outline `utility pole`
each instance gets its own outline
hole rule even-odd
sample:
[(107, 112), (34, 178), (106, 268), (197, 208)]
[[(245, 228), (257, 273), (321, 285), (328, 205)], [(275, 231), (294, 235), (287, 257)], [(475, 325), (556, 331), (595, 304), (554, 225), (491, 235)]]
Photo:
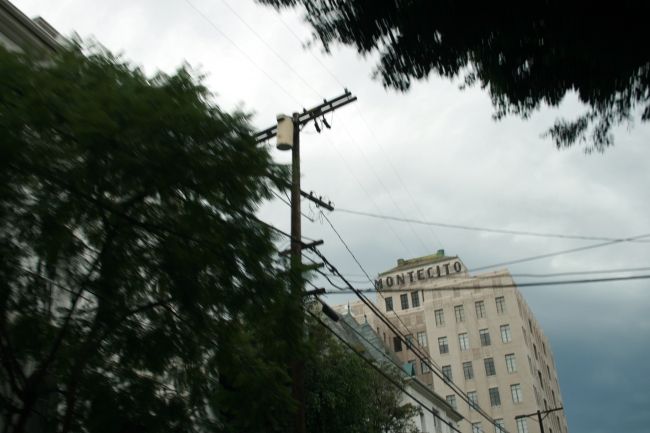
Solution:
[(518, 419), (531, 417), (536, 415), (538, 420), (540, 429), (540, 433), (545, 433), (544, 427), (543, 424), (543, 419), (542, 414), (547, 415), (552, 412), (556, 411), (563, 410), (563, 407), (558, 407), (560, 408), (556, 408), (543, 411), (538, 410), (536, 413), (525, 415), (520, 415), (515, 417), (515, 420), (519, 420)]
[[(287, 116), (278, 115), (278, 125), (259, 132), (255, 137), (258, 143), (265, 141), (275, 136), (278, 137), (277, 148), (281, 150), (292, 150), (291, 210), (291, 245), (290, 249), (291, 259), (291, 294), (300, 298), (301, 302), (306, 293), (302, 284), (302, 268), (301, 254), (303, 246), (301, 232), (301, 195), (320, 206), (333, 211), (332, 206), (313, 196), (302, 191), (300, 185), (300, 127), (311, 121), (315, 124), (317, 131), (321, 131), (318, 122), (320, 118), (323, 125), (329, 129), (330, 127), (323, 115), (358, 99), (346, 89), (344, 94), (329, 101), (325, 100), (322, 104), (309, 110), (303, 110), (303, 113), (293, 113), (291, 120), (293, 124), (292, 139), (288, 140)], [(304, 372), (304, 360), (298, 359), (292, 362), (292, 396), (299, 406), (293, 416), (293, 433), (306, 433), (305, 395)], [(319, 242), (304, 246), (306, 248), (314, 248)]]
[[(292, 287), (291, 290), (292, 295), (299, 296), (302, 300), (301, 252), (302, 248), (301, 223), (300, 180), (300, 126), (298, 113), (293, 113), (293, 132), (292, 165), (291, 206), (291, 283)], [(293, 433), (306, 433), (306, 415), (305, 410), (306, 402), (304, 384), (304, 360), (300, 359), (295, 359), (292, 365), (292, 396), (298, 405), (297, 411), (293, 415)]]

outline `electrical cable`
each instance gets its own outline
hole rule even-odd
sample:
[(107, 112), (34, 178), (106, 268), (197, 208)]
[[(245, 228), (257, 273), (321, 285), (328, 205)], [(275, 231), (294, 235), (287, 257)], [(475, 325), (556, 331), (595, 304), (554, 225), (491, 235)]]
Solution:
[[(436, 226), (447, 228), (475, 231), (487, 232), (505, 234), (522, 235), (549, 238), (574, 239), (583, 240), (614, 241), (621, 240), (618, 238), (592, 236), (586, 236), (544, 233), (488, 228), (433, 222), (422, 220), (407, 219), (403, 218), (375, 214), (339, 208), (336, 208), (335, 211), (347, 213), (356, 215), (365, 216), (382, 219), (387, 219), (397, 221), (409, 222), (417, 224)], [(647, 243), (647, 240), (631, 240), (627, 242), (640, 242)]]
[[(350, 133), (341, 119), (339, 119), (339, 122), (350, 139), (359, 152), (362, 156), (364, 160), (369, 167), (392, 202), (405, 220), (406, 218), (401, 209), (398, 205), (379, 175), (378, 175), (373, 166), (368, 160)], [(430, 253), (429, 251), (420, 238), (410, 223), (406, 223), (410, 226), (409, 227), (425, 251), (425, 255)], [(335, 112), (335, 117), (339, 117), (336, 114)]]
[(462, 433), (452, 425), (439, 417), (434, 411), (408, 392), (397, 382), (364, 356), (350, 344), (342, 338), (313, 313), (307, 309), (304, 310), (322, 326), (328, 330), (347, 347), (367, 364), (380, 374), (406, 395), (408, 396), (422, 407), (446, 424), (457, 433)]
[[(382, 213), (376, 203), (372, 199), (367, 191), (363, 186), (346, 161), (330, 139), (327, 134), (324, 134), (324, 137), (329, 141), (331, 145), (344, 163), (344, 164), (348, 169), (359, 185), (370, 201), (380, 214)], [(409, 256), (413, 257), (413, 255), (408, 248), (404, 243), (401, 238), (390, 224), (387, 220), (386, 222), (388, 226), (400, 243), (405, 249), (409, 255)]]
[(650, 267), (642, 267), (640, 268), (631, 268), (615, 269), (595, 271), (585, 271), (565, 272), (561, 273), (541, 274), (510, 274), (511, 276), (516, 277), (541, 278), (553, 277), (557, 276), (576, 275), (599, 274), (614, 273), (629, 272), (646, 271), (650, 270)]
[[(619, 277), (581, 280), (567, 280), (561, 281), (539, 282), (482, 286), (481, 289), (498, 288), (531, 287), (543, 286), (581, 284), (596, 283), (619, 281), (641, 280), (650, 279), (650, 275), (639, 275), (637, 276)], [(370, 289), (355, 289), (337, 292), (328, 292), (328, 294), (340, 294), (361, 292), (362, 293), (398, 293), (408, 291), (408, 289), (384, 289), (378, 290), (374, 288)], [(474, 287), (442, 287), (438, 288), (418, 288), (417, 291), (432, 292), (439, 291), (462, 290), (474, 290)]]
[(316, 90), (305, 80), (301, 77), (299, 73), (292, 68), (267, 42), (241, 17), (225, 0), (221, 0), (222, 3), (228, 7), (231, 11), (254, 35), (275, 54), (277, 58), (281, 60), (301, 81), (310, 89), (317, 95), (321, 98), (324, 97)]
[[(356, 104), (355, 103), (355, 108), (359, 114), (363, 122), (368, 130), (371, 134), (386, 159), (400, 182), (418, 211), (423, 220), (425, 217), (419, 206), (416, 201), (413, 197), (403, 181), (401, 177), (384, 150), (376, 136), (366, 121), (365, 118)], [(444, 247), (433, 230), (429, 224), (429, 229), (431, 233), (440, 246), (440, 247), (444, 249)]]
[[(437, 376), (449, 387), (458, 394), (461, 399), (469, 404), (473, 405), (478, 413), (492, 424), (496, 426), (496, 422), (479, 406), (471, 403), (466, 393), (461, 389), (452, 381), (444, 377), (439, 366), (429, 356), (418, 347), (412, 346), (412, 350), (415, 356), (428, 365), (432, 363), (435, 368), (430, 369)], [(377, 307), (360, 292), (353, 287), (340, 273), (339, 276), (346, 284), (373, 313), (395, 334), (397, 338), (407, 346), (411, 345), (404, 334), (394, 325), (388, 319)], [(338, 274), (338, 270), (317, 250), (312, 251), (321, 258), (330, 271)]]
[(522, 259), (499, 263), (494, 265), (484, 266), (467, 270), (470, 272), (488, 269), (498, 267), (530, 261), (576, 252), (598, 248), (615, 244), (650, 237), (650, 234), (646, 234), (623, 239), (618, 239), (607, 242), (601, 243), (573, 249), (565, 250), (557, 252), (535, 256)]
[(243, 55), (259, 70), (281, 90), (302, 108), (302, 104), (295, 98), (276, 81), (266, 72), (250, 57), (240, 48), (235, 44), (236, 43), (232, 40), (218, 27), (205, 15), (189, 0), (183, 0), (187, 3), (200, 15), (216, 30), (227, 40)]
[[(309, 52), (312, 56), (329, 74), (341, 87), (345, 88), (345, 87), (337, 77), (312, 53), (314, 52), (309, 51)], [(279, 14), (276, 11), (275, 15), (277, 19), (281, 22), (298, 41), (301, 45), (303, 44), (299, 37), (293, 31), (281, 18)]]

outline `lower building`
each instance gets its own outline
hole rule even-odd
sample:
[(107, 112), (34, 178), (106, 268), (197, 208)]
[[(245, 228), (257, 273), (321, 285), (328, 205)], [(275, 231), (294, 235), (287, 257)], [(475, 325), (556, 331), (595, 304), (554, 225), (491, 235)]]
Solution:
[[(409, 260), (399, 260), (396, 267), (380, 274), (375, 283), (377, 290), (377, 308), (407, 339), (406, 344), (361, 301), (333, 307), (338, 310), (347, 308), (359, 323), (367, 322), (377, 336), (403, 364), (411, 364), (420, 380), (447, 400), (465, 419), (460, 428), (464, 433), (495, 432), (538, 433), (540, 429), (537, 420), (515, 417), (562, 407), (562, 398), (551, 345), (508, 271), (504, 269), (471, 276), (459, 257), (445, 256), (442, 250), (435, 255)], [(567, 433), (568, 429), (563, 409), (548, 414), (543, 422), (545, 433)], [(429, 356), (428, 362), (417, 356), (414, 347), (424, 352)], [(496, 421), (495, 427), (487, 417)]]
[(426, 407), (411, 421), (422, 433), (457, 433), (459, 429), (459, 423), (463, 417), (444, 397), (438, 394), (429, 386), (421, 381), (409, 364), (400, 366), (400, 361), (378, 337), (367, 321), (358, 323), (351, 314), (351, 309), (344, 308), (339, 310), (340, 318), (338, 322), (329, 322), (330, 328), (341, 338), (353, 346), (362, 347), (367, 358), (377, 364), (396, 365), (405, 380), (404, 391), (401, 396), (402, 404), (411, 404)]

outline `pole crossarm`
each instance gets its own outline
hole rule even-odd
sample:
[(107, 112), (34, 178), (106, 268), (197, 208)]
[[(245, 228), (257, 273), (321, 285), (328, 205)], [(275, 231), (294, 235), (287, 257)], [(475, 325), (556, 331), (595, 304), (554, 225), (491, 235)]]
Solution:
[[(321, 104), (309, 110), (303, 110), (303, 113), (300, 113), (296, 122), (300, 126), (305, 124), (335, 110), (336, 109), (348, 104), (357, 100), (357, 96), (354, 96), (346, 89), (344, 94), (330, 100), (326, 100)], [(258, 132), (254, 136), (257, 143), (263, 142), (277, 135), (277, 125)]]
[[(558, 407), (560, 408), (555, 408), (544, 411), (541, 411), (538, 413), (543, 414), (548, 414), (555, 411), (563, 410), (563, 407)], [(531, 414), (525, 415), (519, 415), (514, 418), (516, 419), (525, 418), (535, 416), (537, 416), (538, 412), (536, 412)]]
[(302, 196), (315, 203), (319, 206), (331, 211), (335, 210), (333, 206), (331, 206), (331, 202), (327, 203), (326, 203), (319, 198), (315, 197), (313, 193), (309, 193), (309, 194), (301, 190), (300, 192)]

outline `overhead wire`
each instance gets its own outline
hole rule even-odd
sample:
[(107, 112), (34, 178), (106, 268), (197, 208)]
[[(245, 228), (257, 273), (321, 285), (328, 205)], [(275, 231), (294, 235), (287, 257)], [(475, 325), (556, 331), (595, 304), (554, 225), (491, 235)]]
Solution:
[[(489, 232), (503, 234), (523, 235), (536, 237), (568, 239), (587, 240), (610, 241), (620, 240), (616, 238), (596, 236), (587, 236), (545, 233), (490, 228), (435, 222), (396, 217), (369, 213), (340, 208), (336, 207), (335, 211), (357, 215), (390, 220), (408, 222), (419, 224), (473, 231)], [(646, 243), (650, 241), (644, 240), (632, 240), (631, 242), (642, 242)]]
[[(384, 183), (379, 175), (378, 175), (373, 166), (369, 161), (357, 143), (354, 139), (341, 119), (339, 118), (339, 122), (343, 128), (345, 132), (351, 141), (357, 149), (368, 166), (392, 202), (404, 219), (406, 218), (401, 209)], [(425, 255), (429, 253), (429, 249), (425, 246), (420, 237), (410, 223), (407, 223), (414, 235), (425, 251)], [(335, 112), (334, 116), (338, 117)]]
[(319, 318), (306, 308), (305, 311), (321, 325), (327, 329), (348, 348), (358, 356), (367, 364), (402, 392), (426, 410), (442, 421), (457, 433), (461, 433), (460, 431), (447, 422), (443, 420), (430, 408), (410, 393), (392, 378), (364, 356), (355, 348), (336, 333)]
[(505, 262), (480, 267), (467, 270), (470, 272), (488, 269), (498, 267), (526, 262), (566, 254), (598, 248), (624, 242), (650, 237), (650, 234), (645, 234), (624, 239), (617, 239), (606, 242), (562, 251), (546, 254)]
[[(605, 278), (596, 279), (576, 280), (553, 281), (545, 282), (536, 282), (512, 284), (504, 284), (483, 286), (480, 288), (503, 288), (528, 287), (580, 284), (598, 283), (620, 281), (626, 281), (650, 279), (650, 275), (640, 275), (636, 276)], [(408, 289), (396, 289), (384, 288), (379, 290), (375, 288), (358, 289), (335, 292), (328, 292), (328, 294), (333, 294), (356, 293), (357, 291), (363, 293), (398, 293), (408, 291)], [(451, 287), (427, 288), (418, 288), (417, 291), (429, 292), (459, 290), (474, 290), (474, 287)]]
[[(331, 145), (344, 163), (344, 164), (350, 172), (370, 201), (381, 215), (379, 208), (365, 188), (363, 186), (358, 178), (354, 173), (347, 162), (343, 157), (329, 137), (325, 133), (324, 137), (329, 141)], [(387, 220), (386, 223), (390, 229), (409, 255), (409, 256), (413, 257), (413, 255), (408, 248), (404, 243), (401, 238)]]
[[(355, 107), (367, 129), (368, 129), (380, 149), (405, 190), (414, 204), (423, 219), (424, 216), (420, 208), (403, 181), (401, 177), (388, 157), (376, 136), (372, 130), (358, 107), (355, 104)], [(312, 53), (314, 52), (308, 51), (312, 56), (339, 85), (343, 86), (340, 80)], [(297, 40), (302, 43), (297, 35), (293, 31), (281, 18), (277, 13), (276, 18), (282, 23)], [(442, 244), (433, 230), (430, 228), (431, 233), (438, 243), (442, 248)], [(363, 154), (360, 148), (357, 147), (359, 151)], [(398, 210), (401, 211), (398, 206)]]
[[(437, 376), (449, 387), (458, 394), (461, 399), (471, 405), (468, 395), (453, 382), (443, 377), (441, 369), (426, 352), (424, 352), (417, 346), (413, 345), (399, 329), (368, 299), (359, 291), (354, 288), (344, 277), (339, 274), (339, 277), (345, 282), (349, 289), (353, 291), (359, 298), (396, 336), (396, 337), (408, 347), (410, 346), (414, 354), (421, 362), (425, 362), (429, 366), (434, 366), (431, 370)], [(338, 271), (325, 257), (325, 256), (316, 249), (312, 251), (320, 257), (331, 272), (338, 273)], [(476, 405), (475, 407), (478, 413), (492, 424), (496, 426), (494, 419), (487, 414), (480, 406)]]
[(265, 71), (249, 56), (212, 21), (200, 10), (189, 0), (183, 0), (188, 4), (212, 26), (216, 30), (239, 51), (243, 55), (248, 59), (250, 63), (254, 65), (260, 71), (292, 100), (302, 107), (302, 104), (285, 89)]
[(224, 0), (221, 1), (254, 35), (268, 48), (274, 53), (276, 57), (284, 63), (305, 85), (320, 97), (323, 98), (322, 94), (312, 87), (306, 80), (302, 78), (299, 73), (292, 68), (290, 64), (281, 57), (253, 28), (237, 13), (235, 9), (230, 6), (231, 5)]

